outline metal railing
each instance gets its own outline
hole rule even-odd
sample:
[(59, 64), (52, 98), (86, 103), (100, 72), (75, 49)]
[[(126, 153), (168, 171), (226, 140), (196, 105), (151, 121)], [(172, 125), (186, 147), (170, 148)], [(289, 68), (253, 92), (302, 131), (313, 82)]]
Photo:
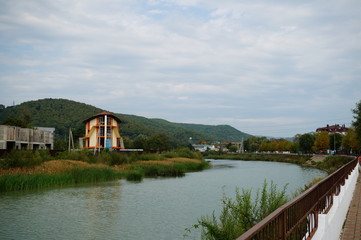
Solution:
[(290, 240), (311, 239), (318, 227), (318, 214), (326, 214), (332, 207), (334, 195), (339, 195), (341, 186), (345, 185), (345, 181), (357, 164), (357, 158), (342, 167), (338, 170), (310, 188), (296, 198), (282, 206), (276, 210), (260, 222), (254, 226), (238, 238), (236, 240)]

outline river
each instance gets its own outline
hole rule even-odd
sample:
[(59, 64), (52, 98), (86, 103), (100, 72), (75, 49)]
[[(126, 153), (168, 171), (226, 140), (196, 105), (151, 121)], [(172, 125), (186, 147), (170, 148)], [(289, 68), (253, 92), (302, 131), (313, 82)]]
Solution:
[[(147, 178), (139, 183), (130, 182), (123, 180), (98, 184), (33, 191), (1, 193), (0, 198), (0, 239), (48, 239), (95, 239), (99, 240), (110, 239), (138, 240), (143, 239), (184, 239), (185, 229), (197, 223), (197, 219), (204, 215), (211, 215), (214, 210), (218, 214), (221, 208), (221, 199), (224, 193), (232, 198), (237, 188), (253, 189), (253, 193), (262, 187), (264, 180), (273, 181), (281, 188), (288, 183), (287, 190), (289, 194), (309, 183), (313, 178), (326, 176), (325, 172), (316, 169), (302, 167), (293, 164), (272, 162), (250, 161), (211, 160), (214, 167), (201, 172), (187, 173), (185, 177), (177, 178)], [(192, 232), (190, 239), (199, 239), (199, 232)]]

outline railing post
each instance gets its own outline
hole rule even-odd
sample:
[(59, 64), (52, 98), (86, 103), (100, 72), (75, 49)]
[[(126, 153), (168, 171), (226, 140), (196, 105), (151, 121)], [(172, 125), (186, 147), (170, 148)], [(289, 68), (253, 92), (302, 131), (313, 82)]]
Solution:
[(285, 235), (285, 229), (286, 221), (285, 217), (286, 215), (284, 210), (278, 217), (279, 221), (278, 222), (278, 239), (280, 240), (284, 239)]

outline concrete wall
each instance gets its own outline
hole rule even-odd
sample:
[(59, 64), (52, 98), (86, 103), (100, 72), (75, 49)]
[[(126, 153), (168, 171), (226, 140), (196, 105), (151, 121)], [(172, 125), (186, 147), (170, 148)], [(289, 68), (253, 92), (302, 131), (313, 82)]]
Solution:
[(318, 228), (315, 234), (312, 239), (315, 240), (338, 240), (341, 233), (342, 227), (344, 222), (352, 199), (356, 184), (359, 173), (358, 169), (359, 167), (359, 163), (352, 172), (349, 177), (345, 182), (345, 185), (341, 187), (341, 190), (339, 196), (334, 196), (334, 201), (333, 205), (330, 210), (327, 214), (320, 214), (318, 222)]
[(16, 127), (14, 126), (0, 125), (0, 149), (48, 149), (52, 150), (54, 143), (54, 134), (55, 128), (38, 128), (33, 129)]

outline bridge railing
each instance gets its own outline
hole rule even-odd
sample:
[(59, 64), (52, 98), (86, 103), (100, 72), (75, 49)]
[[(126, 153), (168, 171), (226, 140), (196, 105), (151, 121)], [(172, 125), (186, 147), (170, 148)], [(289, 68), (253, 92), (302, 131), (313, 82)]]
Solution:
[(236, 240), (281, 240), (286, 239), (290, 240), (311, 239), (318, 227), (318, 214), (326, 214), (332, 206), (334, 196), (339, 195), (341, 186), (345, 185), (345, 181), (357, 164), (357, 158), (342, 167), (338, 170), (310, 188), (296, 198), (282, 206), (276, 210), (260, 222), (254, 226), (238, 238)]

